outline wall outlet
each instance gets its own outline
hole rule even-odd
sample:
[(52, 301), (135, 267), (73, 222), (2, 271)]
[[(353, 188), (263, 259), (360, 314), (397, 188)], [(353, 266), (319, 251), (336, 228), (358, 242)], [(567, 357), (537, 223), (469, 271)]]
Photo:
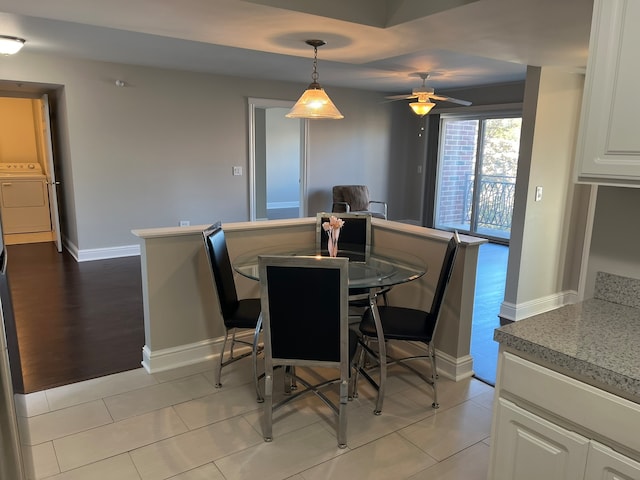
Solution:
[(234, 166), (233, 169), (233, 175), (236, 176), (242, 176), (243, 172), (243, 170), (241, 166)]
[(179, 222), (179, 226), (183, 227), (186, 226), (190, 226), (190, 221), (188, 220), (180, 220)]

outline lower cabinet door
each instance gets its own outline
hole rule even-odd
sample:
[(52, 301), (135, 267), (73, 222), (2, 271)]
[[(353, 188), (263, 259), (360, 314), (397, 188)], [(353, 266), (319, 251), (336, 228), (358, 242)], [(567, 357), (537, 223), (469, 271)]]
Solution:
[(489, 478), (493, 480), (580, 480), (584, 478), (590, 440), (582, 436), (558, 426), (502, 398), (498, 398), (496, 412), (496, 421), (492, 448), (493, 456)]
[(587, 466), (585, 480), (640, 480), (640, 463), (633, 460), (609, 448), (594, 441), (591, 441), (591, 446), (588, 455)]

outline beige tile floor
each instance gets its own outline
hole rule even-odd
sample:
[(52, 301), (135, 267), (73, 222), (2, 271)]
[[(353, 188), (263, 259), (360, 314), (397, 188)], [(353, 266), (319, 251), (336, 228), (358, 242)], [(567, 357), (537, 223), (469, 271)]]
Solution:
[(287, 479), (296, 480), (339, 479), (486, 480), (493, 388), (472, 378), (457, 383), (442, 378), (439, 385), (440, 410), (431, 409), (431, 390), (400, 369), (391, 371), (382, 416), (372, 415), (374, 391), (361, 383), (360, 396), (348, 405), (348, 449), (337, 448), (332, 412), (313, 395), (302, 397), (275, 413), (273, 443), (264, 443), (261, 433), (261, 405), (256, 403), (249, 361), (241, 361), (223, 371), (223, 388), (215, 389), (211, 364), (201, 364), (151, 375), (140, 369), (35, 393), (23, 397), (18, 408), (29, 479), (74, 480), (141, 480), (172, 479), (176, 480)]

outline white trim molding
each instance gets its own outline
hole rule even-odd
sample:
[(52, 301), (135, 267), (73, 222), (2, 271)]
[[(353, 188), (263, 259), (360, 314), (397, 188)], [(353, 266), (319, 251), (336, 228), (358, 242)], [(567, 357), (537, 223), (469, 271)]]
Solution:
[(559, 308), (566, 305), (578, 302), (578, 291), (571, 290), (551, 295), (519, 304), (515, 304), (508, 302), (503, 302), (501, 305), (499, 316), (504, 319), (513, 321), (517, 321), (552, 310)]
[(139, 244), (104, 248), (79, 250), (77, 246), (70, 241), (65, 237), (63, 241), (64, 248), (74, 257), (77, 262), (109, 259), (141, 255), (141, 248)]
[[(473, 358), (469, 355), (465, 355), (461, 357), (457, 358), (436, 349), (436, 359), (438, 374), (446, 378), (453, 380), (457, 382), (470, 377), (474, 376), (473, 365)], [(425, 344), (418, 342), (403, 342), (403, 345), (394, 345), (394, 349), (402, 352), (405, 356), (420, 355), (426, 355)]]
[(436, 349), (437, 368), (439, 375), (457, 382), (470, 377), (474, 376), (473, 365), (473, 359), (470, 354), (459, 358), (458, 359)]
[[(152, 351), (146, 344), (142, 350), (142, 366), (150, 374), (195, 364), (212, 360), (220, 354), (224, 337), (221, 337), (164, 349)], [(253, 332), (248, 331), (241, 334), (236, 334), (236, 339), (253, 342)], [(251, 347), (241, 345), (234, 348), (234, 355), (238, 355), (250, 350)]]

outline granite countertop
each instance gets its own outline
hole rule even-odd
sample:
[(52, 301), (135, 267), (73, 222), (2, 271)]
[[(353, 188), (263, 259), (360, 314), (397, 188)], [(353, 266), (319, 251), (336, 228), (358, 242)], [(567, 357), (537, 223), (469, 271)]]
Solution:
[(494, 340), (504, 346), (538, 360), (544, 365), (601, 388), (623, 396), (640, 403), (640, 309), (600, 299), (593, 298), (573, 305), (569, 305), (501, 327), (494, 332)]

